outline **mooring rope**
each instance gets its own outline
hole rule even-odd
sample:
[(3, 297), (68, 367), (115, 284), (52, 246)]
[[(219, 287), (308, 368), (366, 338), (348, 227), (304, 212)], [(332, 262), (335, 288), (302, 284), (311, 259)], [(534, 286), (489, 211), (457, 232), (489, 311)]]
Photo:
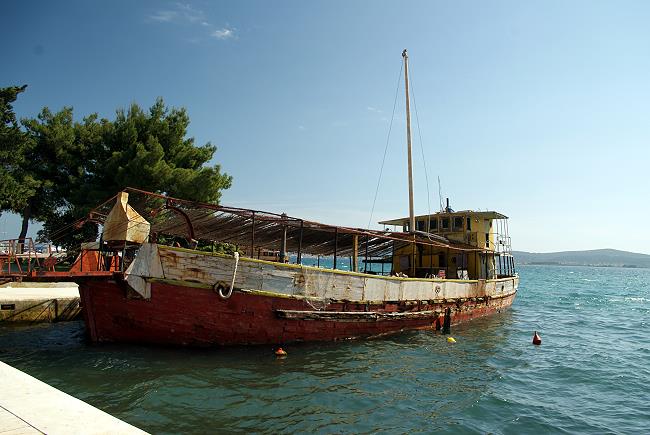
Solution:
[(234, 267), (231, 283), (226, 294), (223, 293), (224, 288), (219, 288), (218, 293), (219, 291), (219, 294), (222, 298), (227, 299), (231, 297), (234, 287), (238, 266), (239, 258), (239, 254), (236, 250), (234, 253), (234, 258), (235, 262)]

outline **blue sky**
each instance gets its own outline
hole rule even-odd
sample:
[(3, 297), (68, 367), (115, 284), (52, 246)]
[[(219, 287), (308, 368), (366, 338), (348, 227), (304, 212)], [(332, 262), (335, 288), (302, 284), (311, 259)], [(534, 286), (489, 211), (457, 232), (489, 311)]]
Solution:
[[(650, 212), (648, 171), (650, 167), (650, 2), (561, 1), (529, 2), (510, 1), (312, 2), (130, 2), (36, 2), (27, 0), (3, 2), (3, 61), (0, 65), (0, 86), (26, 84), (30, 85), (14, 107), (20, 117), (34, 116), (44, 105), (56, 110), (73, 105), (77, 120), (94, 111), (112, 119), (115, 110), (135, 102), (148, 108), (161, 95), (169, 105), (187, 107), (192, 123), (188, 132), (200, 143), (211, 142), (219, 147), (214, 159), (234, 178), (233, 187), (222, 195), (224, 204), (268, 210), (340, 225), (367, 227), (388, 131), (403, 47), (409, 50), (412, 81), (428, 175), (432, 212), (438, 207), (438, 176), (455, 209), (495, 209), (509, 216), (514, 249), (537, 251), (613, 248), (650, 253), (650, 234), (644, 221)], [(403, 90), (399, 90), (398, 105), (373, 221), (405, 216), (408, 211)], [(427, 192), (419, 134), (414, 118), (415, 193), (416, 213), (428, 212)], [(0, 216), (0, 232), (17, 233), (16, 217)]]

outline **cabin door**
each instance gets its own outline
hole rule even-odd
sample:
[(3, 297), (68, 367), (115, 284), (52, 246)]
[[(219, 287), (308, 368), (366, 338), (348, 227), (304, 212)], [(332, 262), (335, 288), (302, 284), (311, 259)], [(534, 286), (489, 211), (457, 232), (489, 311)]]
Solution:
[(441, 276), (439, 271), (444, 271), (446, 277), (447, 267), (447, 258), (445, 254), (441, 253), (438, 258), (439, 264), (438, 262), (439, 267), (438, 272), (438, 276)]

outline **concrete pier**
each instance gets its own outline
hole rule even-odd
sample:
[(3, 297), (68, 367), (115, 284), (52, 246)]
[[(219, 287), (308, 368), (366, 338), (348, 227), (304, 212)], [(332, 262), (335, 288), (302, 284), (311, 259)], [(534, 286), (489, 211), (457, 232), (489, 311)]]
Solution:
[(32, 434), (66, 434), (145, 434), (147, 433), (63, 392), (56, 389), (0, 361), (0, 378), (3, 384), (0, 396), (0, 434), (5, 435)]
[(76, 319), (80, 317), (81, 309), (79, 303), (80, 299), (77, 284), (61, 282), (54, 283), (16, 282), (11, 282), (0, 286), (0, 323), (13, 322), (33, 323), (38, 322), (50, 322)]

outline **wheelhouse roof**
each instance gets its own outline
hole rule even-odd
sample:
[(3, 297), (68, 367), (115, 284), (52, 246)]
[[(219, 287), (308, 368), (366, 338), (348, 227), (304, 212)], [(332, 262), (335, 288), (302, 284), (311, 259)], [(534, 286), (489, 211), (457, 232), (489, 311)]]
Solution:
[[(427, 218), (450, 217), (468, 216), (482, 219), (508, 219), (508, 217), (495, 211), (482, 211), (462, 210), (464, 211), (444, 212), (437, 212), (430, 215), (419, 215), (415, 217), (416, 220), (429, 219)], [(387, 225), (403, 225), (409, 222), (410, 218), (407, 217), (389, 220), (381, 221), (378, 224)]]

